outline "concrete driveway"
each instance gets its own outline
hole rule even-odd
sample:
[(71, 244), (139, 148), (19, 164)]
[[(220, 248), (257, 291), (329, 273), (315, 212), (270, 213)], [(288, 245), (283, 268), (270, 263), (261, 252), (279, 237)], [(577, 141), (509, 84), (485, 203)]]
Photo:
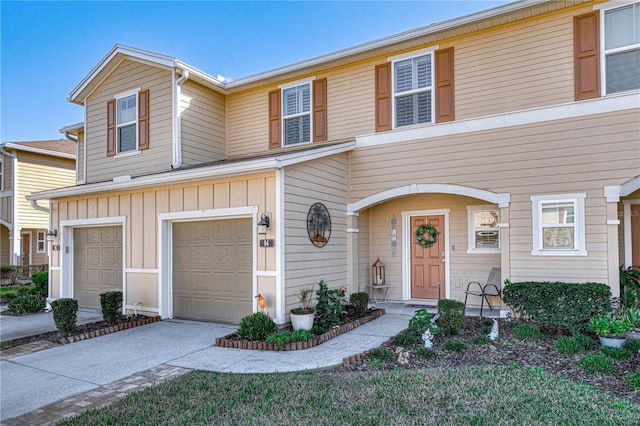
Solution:
[(215, 339), (231, 333), (238, 328), (233, 325), (175, 320), (166, 320), (135, 328), (0, 361), (0, 420), (3, 421), (88, 391), (163, 364), (186, 368), (222, 372), (245, 373), (270, 373), (325, 368), (341, 364), (343, 358), (374, 348), (407, 327), (409, 317), (405, 314), (388, 314), (311, 349), (287, 352), (259, 351), (222, 348), (214, 346)]

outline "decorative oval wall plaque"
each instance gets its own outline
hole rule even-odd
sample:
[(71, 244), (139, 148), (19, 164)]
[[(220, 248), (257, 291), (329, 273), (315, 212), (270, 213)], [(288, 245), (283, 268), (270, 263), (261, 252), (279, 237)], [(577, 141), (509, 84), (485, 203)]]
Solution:
[(314, 203), (309, 210), (307, 218), (307, 227), (309, 238), (314, 245), (318, 247), (323, 247), (328, 243), (331, 233), (331, 220), (330, 215), (326, 207), (320, 203)]

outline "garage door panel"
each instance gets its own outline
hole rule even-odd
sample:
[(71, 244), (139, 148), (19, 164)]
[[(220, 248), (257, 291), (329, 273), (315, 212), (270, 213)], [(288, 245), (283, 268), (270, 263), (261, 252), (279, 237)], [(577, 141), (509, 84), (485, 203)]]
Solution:
[(252, 296), (253, 292), (253, 221), (249, 219), (221, 219), (214, 220), (174, 223), (172, 232), (173, 246), (173, 311), (174, 317), (232, 323), (239, 323), (241, 318), (251, 313), (253, 308)]
[(104, 292), (122, 288), (122, 227), (118, 226), (74, 228), (73, 233), (74, 248), (73, 253), (74, 271), (73, 276), (74, 296), (78, 301), (79, 306), (85, 308), (100, 309), (99, 295)]

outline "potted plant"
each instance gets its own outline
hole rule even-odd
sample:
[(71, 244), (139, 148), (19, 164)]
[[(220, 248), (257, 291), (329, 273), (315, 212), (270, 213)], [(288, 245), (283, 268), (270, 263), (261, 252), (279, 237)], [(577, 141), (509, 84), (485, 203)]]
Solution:
[(622, 306), (618, 312), (618, 317), (629, 323), (630, 327), (629, 331), (625, 332), (625, 337), (635, 339), (640, 339), (640, 308), (636, 307), (626, 307)]
[(310, 331), (313, 327), (315, 313), (315, 309), (311, 305), (313, 294), (313, 287), (309, 288), (301, 288), (298, 296), (301, 306), (291, 310), (291, 321), (293, 330), (297, 330), (301, 329)]
[(598, 337), (602, 346), (623, 347), (627, 339), (624, 335), (630, 328), (630, 324), (623, 319), (614, 317), (598, 317), (590, 319), (588, 326)]

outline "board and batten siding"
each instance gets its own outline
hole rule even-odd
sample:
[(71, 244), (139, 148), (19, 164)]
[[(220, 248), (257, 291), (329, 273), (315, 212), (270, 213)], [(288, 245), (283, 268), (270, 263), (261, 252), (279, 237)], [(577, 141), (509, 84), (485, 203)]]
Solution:
[[(110, 193), (92, 196), (54, 200), (51, 207), (52, 226), (60, 229), (60, 222), (69, 220), (106, 218), (122, 216), (126, 218), (125, 229), (126, 251), (125, 266), (127, 277), (127, 304), (142, 300), (147, 307), (158, 308), (158, 273), (153, 271), (159, 270), (158, 259), (158, 215), (163, 213), (220, 209), (234, 207), (257, 206), (259, 212), (274, 212), (273, 220), (270, 232), (276, 233), (275, 178), (272, 172), (224, 179), (204, 180), (181, 185), (167, 185), (143, 189)], [(275, 250), (269, 250), (262, 256), (258, 256), (258, 270), (275, 270)], [(61, 251), (53, 254), (51, 258), (52, 266), (57, 267), (61, 265)], [(56, 274), (52, 286), (57, 293), (60, 286), (60, 274)]]
[(11, 156), (0, 154), (3, 158), (3, 186), (1, 189), (4, 191), (11, 191), (13, 188), (13, 159)]
[[(317, 283), (321, 280), (325, 281), (330, 289), (347, 286), (348, 267), (346, 206), (347, 202), (347, 154), (340, 154), (285, 168), (284, 188), (285, 248), (285, 284), (286, 292), (285, 313), (299, 304), (297, 297), (301, 288), (313, 286), (318, 289)], [(328, 243), (323, 247), (316, 247), (309, 239), (306, 222), (310, 207), (316, 203), (323, 203), (331, 216), (331, 235)]]
[[(91, 183), (110, 180), (114, 177), (128, 175), (137, 176), (171, 170), (172, 158), (172, 84), (171, 71), (128, 60), (124, 60), (88, 98), (86, 110), (87, 176), (87, 183)], [(149, 89), (149, 140), (150, 148), (137, 155), (117, 158), (113, 156), (107, 156), (107, 102), (116, 95), (136, 88)]]
[(182, 151), (183, 164), (186, 166), (226, 159), (226, 133), (225, 128), (226, 122), (225, 99), (224, 95), (210, 90), (190, 81), (186, 81), (181, 87), (180, 112), (181, 119)]
[[(75, 185), (75, 164), (74, 160), (21, 151), (17, 152), (19, 164), (18, 169), (18, 190), (16, 196), (18, 207), (19, 222), (18, 226), (22, 229), (30, 228), (37, 229), (49, 229), (49, 218), (47, 213), (34, 209), (25, 197), (34, 192), (72, 186)], [(39, 204), (44, 207), (48, 207), (47, 201), (40, 201)]]
[(0, 219), (7, 223), (13, 223), (13, 195), (8, 195), (6, 196), (0, 197)]
[[(636, 176), (640, 165), (640, 151), (638, 147), (638, 109), (608, 113), (513, 127), (362, 148), (351, 152), (351, 203), (381, 191), (411, 184), (451, 184), (511, 194), (510, 213), (510, 243), (511, 280), (527, 280), (556, 279), (564, 281), (590, 281), (607, 282), (607, 215), (603, 187), (607, 185), (619, 185)], [(565, 257), (532, 256), (532, 211), (530, 195), (586, 192), (587, 256)]]
[(8, 228), (0, 223), (0, 265), (7, 265), (11, 264), (12, 255), (10, 247), (11, 247), (10, 240), (10, 233)]

